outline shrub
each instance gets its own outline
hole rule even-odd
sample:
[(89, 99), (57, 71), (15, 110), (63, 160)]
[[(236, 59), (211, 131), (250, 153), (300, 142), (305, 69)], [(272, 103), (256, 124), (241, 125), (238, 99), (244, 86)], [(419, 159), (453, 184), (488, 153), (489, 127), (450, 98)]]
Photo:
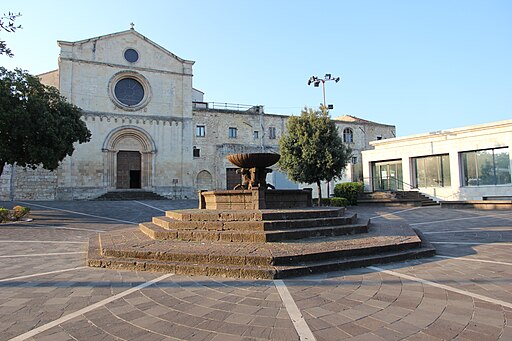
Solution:
[(346, 198), (342, 197), (332, 197), (334, 198), (330, 198), (330, 206), (341, 207), (345, 207), (349, 205), (349, 201)]
[(348, 200), (345, 198), (338, 197), (334, 197), (332, 198), (322, 198), (321, 201), (322, 206), (329, 206), (340, 207), (344, 207), (348, 206)]
[(30, 212), (30, 208), (21, 206), (16, 206), (13, 208), (12, 215), (12, 216), (14, 220), (18, 220), (22, 218)]
[(5, 208), (1, 208), (0, 206), (0, 223), (3, 222), (7, 221), (9, 216), (9, 210)]
[(362, 193), (364, 188), (363, 183), (357, 182), (348, 182), (344, 183), (340, 183), (335, 185), (334, 192), (335, 197), (347, 198), (349, 205), (357, 205), (357, 201), (358, 193)]
[(0, 222), (5, 222), (9, 221), (18, 220), (22, 218), (27, 215), (30, 211), (30, 208), (21, 206), (16, 206), (11, 210), (0, 207)]
[(330, 206), (330, 198), (321, 198), (321, 206)]

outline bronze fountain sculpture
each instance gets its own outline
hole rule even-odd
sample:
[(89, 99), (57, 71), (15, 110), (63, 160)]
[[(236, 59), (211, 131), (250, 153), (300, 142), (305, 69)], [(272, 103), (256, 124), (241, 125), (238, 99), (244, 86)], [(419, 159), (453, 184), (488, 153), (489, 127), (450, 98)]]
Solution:
[(227, 159), (233, 164), (239, 167), (237, 173), (242, 175), (242, 182), (233, 189), (250, 189), (258, 187), (275, 189), (273, 185), (267, 184), (266, 179), (267, 174), (271, 173), (273, 169), (267, 168), (278, 162), (280, 158), (280, 154), (270, 153), (243, 153), (239, 154), (232, 154), (227, 156)]

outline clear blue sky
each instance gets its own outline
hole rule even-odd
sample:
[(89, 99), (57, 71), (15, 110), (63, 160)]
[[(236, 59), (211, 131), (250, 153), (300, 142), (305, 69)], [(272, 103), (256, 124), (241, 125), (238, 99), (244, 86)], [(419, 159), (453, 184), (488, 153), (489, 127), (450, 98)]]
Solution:
[(335, 105), (330, 115), (335, 117), (347, 114), (378, 122), (396, 125), (398, 136), (428, 132), (512, 118), (512, 0), (382, 1), (291, 1), (207, 1), (185, 0), (157, 1), (99, 1), (95, 0), (59, 1), (25, 0), (0, 4), (0, 12), (14, 11), (23, 13), (17, 22), (24, 28), (13, 34), (0, 33), (15, 54), (13, 59), (0, 55), (0, 64), (8, 68), (20, 67), (36, 74), (56, 69), (58, 54), (57, 40), (75, 41), (128, 29), (133, 21), (137, 31), (180, 57), (194, 61), (194, 87), (204, 92), (206, 101), (264, 105), (267, 113), (299, 114), (303, 106), (317, 107), (322, 101), (322, 89), (307, 85), (308, 77), (330, 73), (343, 79), (340, 83), (326, 82), (327, 102)]

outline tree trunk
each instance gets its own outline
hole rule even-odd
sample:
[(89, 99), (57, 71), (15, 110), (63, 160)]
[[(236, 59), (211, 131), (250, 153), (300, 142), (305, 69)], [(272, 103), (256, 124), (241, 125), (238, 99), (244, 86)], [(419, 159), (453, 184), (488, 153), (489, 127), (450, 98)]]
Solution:
[(321, 204), (321, 200), (322, 196), (321, 189), (321, 182), (319, 181), (317, 181), (318, 195), (318, 202), (317, 204), (320, 208)]

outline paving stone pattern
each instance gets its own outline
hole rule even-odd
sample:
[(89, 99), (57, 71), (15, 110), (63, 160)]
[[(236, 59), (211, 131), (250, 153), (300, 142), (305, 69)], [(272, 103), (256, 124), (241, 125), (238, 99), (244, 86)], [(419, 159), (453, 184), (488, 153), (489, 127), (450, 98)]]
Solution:
[[(98, 269), (85, 267), (87, 240), (101, 231), (115, 231), (128, 228), (161, 214), (163, 210), (193, 208), (198, 204), (194, 201), (162, 201), (136, 202), (26, 202), (32, 209), (33, 221), (0, 225), (0, 341), (26, 335), (20, 339), (43, 340), (299, 340), (300, 328), (296, 329), (286, 304), (272, 280), (241, 280), (194, 276), (172, 275), (142, 289), (130, 290), (162, 276), (156, 273)], [(347, 211), (383, 224), (408, 223), (419, 230), (437, 249), (437, 257), (283, 280), (286, 287), (316, 340), (512, 340), (512, 211), (493, 211), (459, 210), (436, 207), (351, 207)], [(20, 202), (3, 202), (0, 206), (10, 207)], [(43, 327), (32, 335), (24, 334), (39, 327)]]

